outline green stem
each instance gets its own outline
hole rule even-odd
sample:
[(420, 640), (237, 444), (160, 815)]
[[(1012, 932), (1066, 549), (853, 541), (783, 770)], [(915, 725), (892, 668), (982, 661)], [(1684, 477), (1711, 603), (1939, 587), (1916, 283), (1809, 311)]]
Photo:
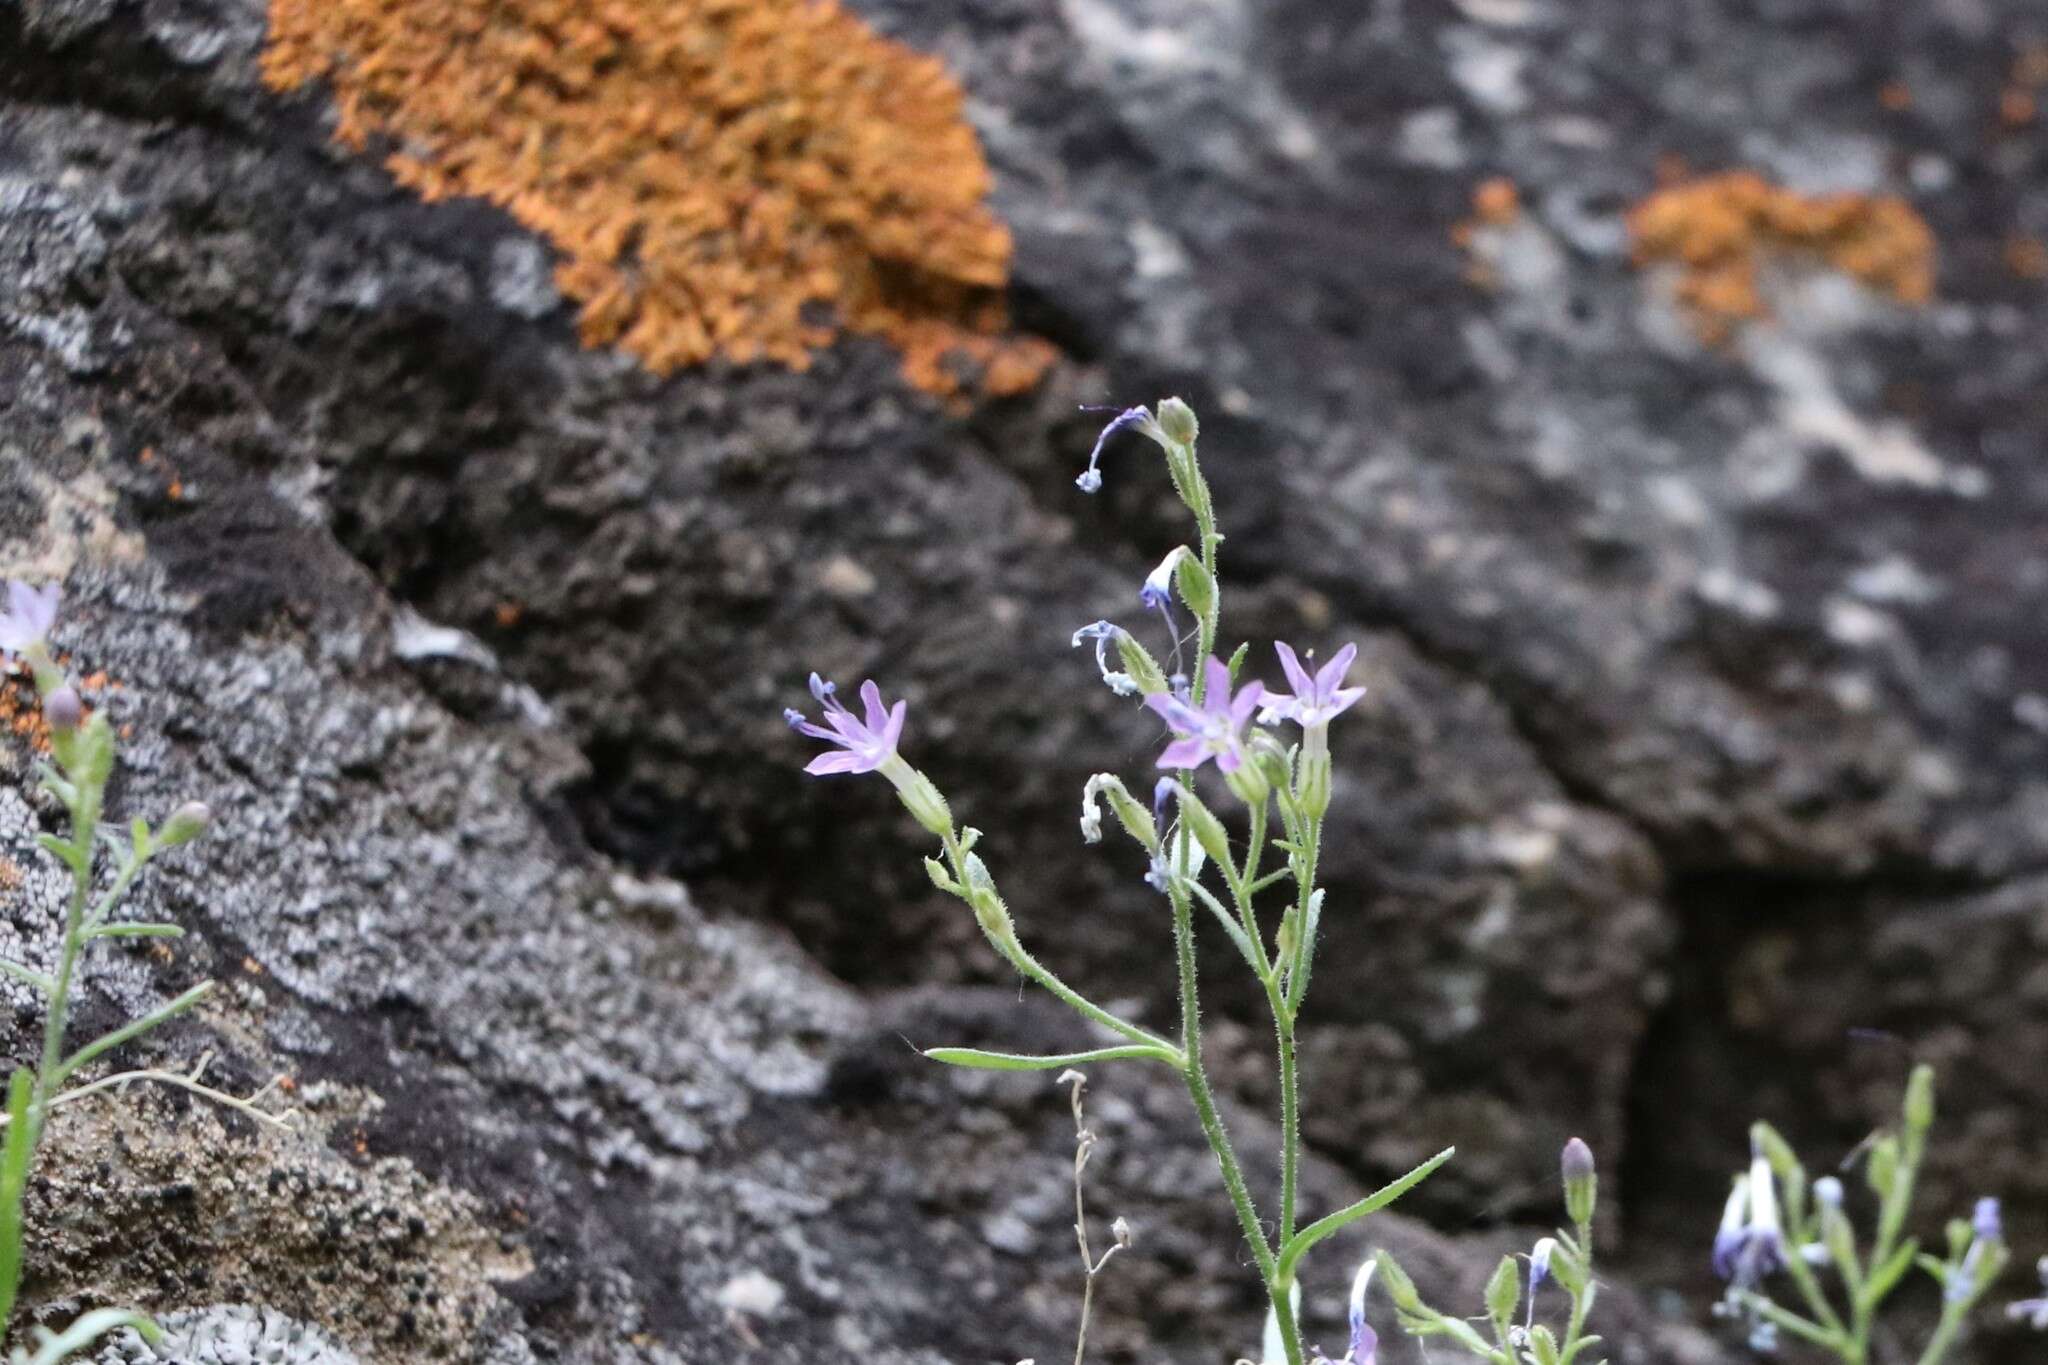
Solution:
[(1967, 1316), (1967, 1305), (1950, 1304), (1946, 1306), (1936, 1329), (1919, 1359), (1918, 1365), (1939, 1365), (1954, 1342)]
[(1300, 1140), (1298, 1064), (1294, 1027), (1275, 986), (1269, 981), (1268, 992), (1274, 1014), (1280, 1073), (1282, 1134), (1281, 1141), (1280, 1242), (1284, 1245), (1295, 1233)]
[[(44, 1125), (48, 1103), (61, 1077), (64, 1038), (71, 992), (84, 943), (83, 928), (88, 890), (88, 872), (74, 873), (72, 893), (67, 908), (60, 957), (48, 1005), (42, 1051), (31, 1100), (32, 1132), (39, 1137)], [(92, 830), (74, 826), (74, 837), (88, 852), (87, 869), (90, 865)]]
[[(1202, 1060), (1197, 974), (1191, 902), (1175, 881), (1172, 902), (1174, 940), (1179, 969), (1179, 989), (1182, 1014), (1182, 1054), (1185, 1059), (1184, 1080), (1206, 1138), (1216, 1158), (1230, 1198), (1271, 1299), (1286, 1350), (1287, 1365), (1301, 1365), (1301, 1345), (1293, 1319), (1288, 1286), (1278, 1282), (1275, 1254), (1268, 1243), (1240, 1164), (1220, 1118)], [(1190, 838), (1184, 827), (1180, 837)]]

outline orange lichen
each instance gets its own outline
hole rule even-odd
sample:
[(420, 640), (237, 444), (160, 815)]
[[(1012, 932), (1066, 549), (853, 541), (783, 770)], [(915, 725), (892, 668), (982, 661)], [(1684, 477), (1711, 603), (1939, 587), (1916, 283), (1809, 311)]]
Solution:
[(1513, 222), (1520, 214), (1520, 203), (1518, 191), (1514, 183), (1505, 177), (1492, 177), (1481, 183), (1475, 190), (1473, 196), (1473, 215), (1480, 223), (1496, 226), (1502, 226)]
[(1736, 171), (1695, 180), (1658, 190), (1631, 210), (1629, 224), (1637, 264), (1670, 263), (1682, 268), (1677, 291), (1704, 339), (1721, 342), (1741, 323), (1768, 315), (1758, 276), (1765, 261), (1772, 256), (1802, 256), (1823, 262), (1904, 303), (1918, 305), (1932, 298), (1936, 247), (1931, 230), (1909, 204), (1899, 198), (1850, 194), (1807, 196), (1772, 184), (1752, 172)]
[(378, 139), (394, 176), (429, 200), (472, 195), (494, 202), (558, 247), (557, 287), (580, 304), (583, 342), (624, 347), (662, 375), (716, 356), (802, 368), (840, 327), (885, 338), (902, 352), (907, 379), (929, 392), (958, 393), (970, 370), (983, 392), (1018, 392), (1034, 384), (1054, 356), (1044, 341), (1008, 335), (1003, 293), (1013, 244), (985, 203), (992, 176), (963, 110), (963, 92), (936, 60), (877, 35), (833, 0), (272, 0), (263, 75), (275, 89), (331, 81), (341, 142), (361, 151)]
[(2044, 244), (2039, 238), (2022, 233), (2016, 233), (2009, 236), (2004, 244), (2003, 257), (2008, 270), (2017, 277), (2029, 281), (2038, 281), (2048, 277), (2048, 244)]
[(1892, 112), (1904, 112), (1910, 110), (1914, 104), (1913, 88), (1903, 79), (1895, 79), (1885, 84), (1879, 91), (1879, 101), (1883, 108)]

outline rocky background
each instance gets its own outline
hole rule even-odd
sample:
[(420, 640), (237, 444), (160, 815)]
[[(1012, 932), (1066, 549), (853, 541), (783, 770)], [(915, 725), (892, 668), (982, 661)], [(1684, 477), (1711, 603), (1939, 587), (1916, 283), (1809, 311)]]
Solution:
[[(1076, 800), (1091, 770), (1146, 771), (1157, 728), (1104, 691), (1067, 635), (1100, 615), (1135, 621), (1137, 581), (1186, 531), (1142, 442), (1113, 447), (1095, 500), (1072, 487), (1098, 421), (1075, 406), (1182, 394), (1197, 407), (1226, 530), (1227, 632), (1360, 647), (1371, 698), (1340, 727), (1330, 906), (1307, 1053), (1318, 1206), (1457, 1143), (1457, 1162), (1319, 1263), (1310, 1336), (1339, 1345), (1344, 1258), (1387, 1243), (1450, 1305), (1556, 1210), (1555, 1152), (1576, 1131), (1601, 1153), (1615, 1290), (1602, 1300), (1614, 1362), (1716, 1362), (1699, 1263), (1749, 1117), (1766, 1115), (1826, 1163), (1888, 1115), (1912, 1059), (1941, 1066), (1943, 1133), (1928, 1221), (2000, 1192), (2023, 1263), (2048, 1246), (2048, 970), (2048, 467), (2045, 463), (2048, 26), (2024, 0), (1759, 0), (1678, 6), (1564, 0), (984, 0), (967, 7), (856, 0), (873, 29), (940, 58), (964, 90), (1014, 242), (1009, 317), (1060, 357), (1021, 394), (933, 396), (882, 339), (843, 337), (800, 370), (716, 359), (659, 377), (628, 352), (583, 347), (546, 238), (474, 198), (425, 203), (376, 154), (337, 144), (329, 90), (267, 88), (258, 0), (0, 0), (0, 568), (67, 582), (63, 644), (131, 734), (117, 809), (211, 802), (219, 833), (155, 874), (138, 907), (192, 931), (170, 954), (113, 952), (87, 1013), (108, 1020), (213, 974), (233, 987), (162, 1047), (240, 1084), (288, 1072), (308, 1122), (296, 1137), (139, 1092), (72, 1111), (39, 1189), (30, 1306), (50, 1319), (113, 1298), (165, 1313), (241, 1303), (239, 1358), (405, 1360), (1006, 1360), (1059, 1357), (1076, 1307), (1065, 1101), (1043, 1079), (940, 1074), (911, 1043), (1073, 1044), (1081, 1034), (1003, 979), (963, 914), (923, 882), (915, 831), (875, 783), (809, 781), (779, 715), (811, 668), (911, 698), (909, 749), (975, 825), (1027, 936), (1054, 966), (1155, 1021), (1169, 1017), (1164, 915), (1128, 851), (1078, 845)], [(1098, 1359), (1223, 1362), (1256, 1347), (1258, 1303), (1181, 1095), (1150, 1076), (1098, 1073), (1093, 1206), (1139, 1228), (1099, 1300)], [(1703, 315), (1694, 268), (1750, 228), (1683, 220), (1672, 258), (1644, 250), (1642, 213), (1662, 188), (1742, 170), (1789, 196), (1895, 197), (1934, 250), (1931, 291), (1782, 224), (1756, 250), (1754, 300)], [(6, 740), (10, 952), (41, 953), (50, 932), (27, 719)], [(1266, 1044), (1220, 956), (1208, 999), (1237, 1125), (1256, 1149)], [(1987, 1322), (1975, 1361), (2040, 1350)]]

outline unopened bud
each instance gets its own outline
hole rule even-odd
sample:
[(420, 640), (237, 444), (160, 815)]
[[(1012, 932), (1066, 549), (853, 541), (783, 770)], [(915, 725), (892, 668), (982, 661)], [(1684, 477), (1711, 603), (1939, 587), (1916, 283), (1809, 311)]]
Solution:
[(1914, 1069), (1908, 1083), (1904, 1105), (1904, 1116), (1908, 1127), (1923, 1131), (1931, 1127), (1935, 1114), (1934, 1077), (1933, 1067), (1923, 1064)]
[(1821, 1177), (1814, 1182), (1813, 1193), (1816, 1203), (1823, 1209), (1839, 1209), (1843, 1203), (1844, 1187), (1837, 1177), (1831, 1175)]
[(1196, 416), (1192, 408), (1178, 397), (1170, 397), (1157, 404), (1156, 421), (1163, 433), (1171, 440), (1183, 445), (1192, 445), (1198, 438), (1199, 428)]
[(1978, 1199), (1973, 1211), (1972, 1230), (1976, 1239), (1985, 1242), (1999, 1242), (2003, 1240), (2001, 1209), (1999, 1201), (1991, 1196)]
[(1567, 1213), (1572, 1222), (1582, 1228), (1592, 1224), (1597, 1201), (1597, 1172), (1593, 1152), (1583, 1140), (1575, 1136), (1564, 1145), (1560, 1161)]
[(1405, 1312), (1416, 1312), (1422, 1308), (1420, 1297), (1412, 1280), (1388, 1252), (1381, 1250), (1376, 1253), (1378, 1268), (1391, 1300), (1397, 1308)]
[(1514, 1256), (1504, 1256), (1486, 1286), (1485, 1303), (1489, 1315), (1502, 1331), (1511, 1323), (1521, 1299), (1521, 1277)]
[(50, 693), (44, 700), (44, 717), (51, 731), (60, 735), (68, 735), (76, 731), (83, 718), (82, 702), (76, 690), (67, 684)]
[(155, 836), (159, 847), (171, 847), (188, 842), (204, 832), (211, 820), (210, 808), (201, 802), (189, 801), (176, 808)]
[(1112, 1222), (1111, 1231), (1113, 1240), (1118, 1247), (1130, 1248), (1134, 1243), (1134, 1236), (1128, 1221), (1122, 1217), (1118, 1217)]

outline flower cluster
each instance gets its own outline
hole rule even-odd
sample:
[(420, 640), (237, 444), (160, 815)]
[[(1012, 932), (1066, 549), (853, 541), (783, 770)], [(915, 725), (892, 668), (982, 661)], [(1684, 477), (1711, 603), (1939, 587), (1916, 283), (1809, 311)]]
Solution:
[[(1905, 1231), (1934, 1113), (1933, 1071), (1922, 1065), (1909, 1078), (1898, 1131), (1879, 1135), (1862, 1150), (1867, 1184), (1877, 1203), (1875, 1231), (1867, 1247), (1860, 1243), (1846, 1206), (1848, 1191), (1833, 1174), (1812, 1181), (1791, 1146), (1767, 1123), (1751, 1127), (1752, 1160), (1746, 1173), (1737, 1177), (1713, 1241), (1713, 1265), (1729, 1287), (1715, 1313), (1744, 1323), (1752, 1350), (1770, 1352), (1788, 1335), (1852, 1365), (1867, 1363), (1879, 1308), (1915, 1266), (1933, 1278), (1942, 1289), (1942, 1314), (1919, 1361), (1937, 1365), (2009, 1259), (1999, 1203), (1988, 1197), (1977, 1201), (1971, 1218), (1950, 1223), (1946, 1256), (1927, 1255)], [(1774, 1276), (1789, 1282), (1797, 1306), (1780, 1303), (1770, 1292)], [(1839, 1282), (1831, 1292), (1822, 1271)]]
[[(1199, 426), (1187, 405), (1171, 398), (1156, 408), (1125, 407), (1100, 431), (1078, 484), (1087, 493), (1101, 488), (1103, 451), (1118, 433), (1134, 430), (1160, 446), (1171, 482), (1194, 518), (1197, 539), (1168, 552), (1138, 585), (1138, 603), (1166, 632), (1168, 667), (1130, 629), (1105, 619), (1084, 625), (1071, 636), (1074, 648), (1092, 643), (1101, 680), (1120, 698), (1137, 700), (1167, 727), (1149, 808), (1115, 774), (1097, 773), (1083, 787), (1080, 826), (1085, 842), (1102, 840), (1104, 805), (1144, 854), (1144, 881), (1166, 898), (1171, 914), (1182, 1020), (1177, 1036), (1150, 1030), (1094, 1002), (1050, 971), (1025, 948), (971, 828), (955, 829), (944, 797), (900, 756), (906, 706), (887, 708), (873, 682), (862, 685), (863, 717), (839, 704), (832, 684), (813, 674), (810, 692), (823, 711), (822, 725), (791, 709), (784, 716), (796, 731), (831, 746), (807, 765), (813, 775), (877, 772), (893, 783), (918, 819), (941, 843), (942, 858), (925, 859), (934, 887), (967, 903), (994, 949), (1019, 972), (1117, 1040), (1093, 1051), (1038, 1057), (965, 1048), (934, 1048), (926, 1055), (947, 1064), (1003, 1070), (1056, 1069), (1087, 1062), (1141, 1060), (1170, 1067), (1187, 1087), (1271, 1304), (1267, 1359), (1277, 1365), (1304, 1365), (1295, 1313), (1302, 1257), (1322, 1239), (1394, 1201), (1453, 1154), (1445, 1151), (1373, 1195), (1313, 1221), (1299, 1220), (1300, 1105), (1293, 1038), (1310, 977), (1325, 892), (1315, 881), (1331, 787), (1327, 728), (1365, 694), (1345, 682), (1358, 650), (1348, 644), (1318, 668), (1284, 642), (1274, 647), (1292, 692), (1269, 691), (1261, 680), (1240, 678), (1245, 649), (1226, 660), (1216, 652), (1220, 618), (1217, 551), (1222, 539), (1194, 448)], [(1194, 924), (1197, 911), (1210, 917), (1258, 979), (1272, 1012), (1282, 1067), (1278, 1213), (1269, 1225), (1257, 1209), (1235, 1148), (1217, 1113), (1202, 1055)], [(1372, 1365), (1378, 1342), (1364, 1311), (1374, 1263), (1357, 1273), (1352, 1294), (1351, 1365)], [(1195, 788), (1212, 762), (1248, 831), (1235, 835)], [(1254, 904), (1261, 890), (1285, 884), (1288, 902), (1270, 935)], [(1291, 724), (1301, 732), (1294, 743), (1252, 723)], [(1191, 634), (1194, 669), (1181, 666)], [(1263, 867), (1275, 851), (1286, 855), (1279, 867)], [(1267, 838), (1276, 813), (1281, 837)]]

